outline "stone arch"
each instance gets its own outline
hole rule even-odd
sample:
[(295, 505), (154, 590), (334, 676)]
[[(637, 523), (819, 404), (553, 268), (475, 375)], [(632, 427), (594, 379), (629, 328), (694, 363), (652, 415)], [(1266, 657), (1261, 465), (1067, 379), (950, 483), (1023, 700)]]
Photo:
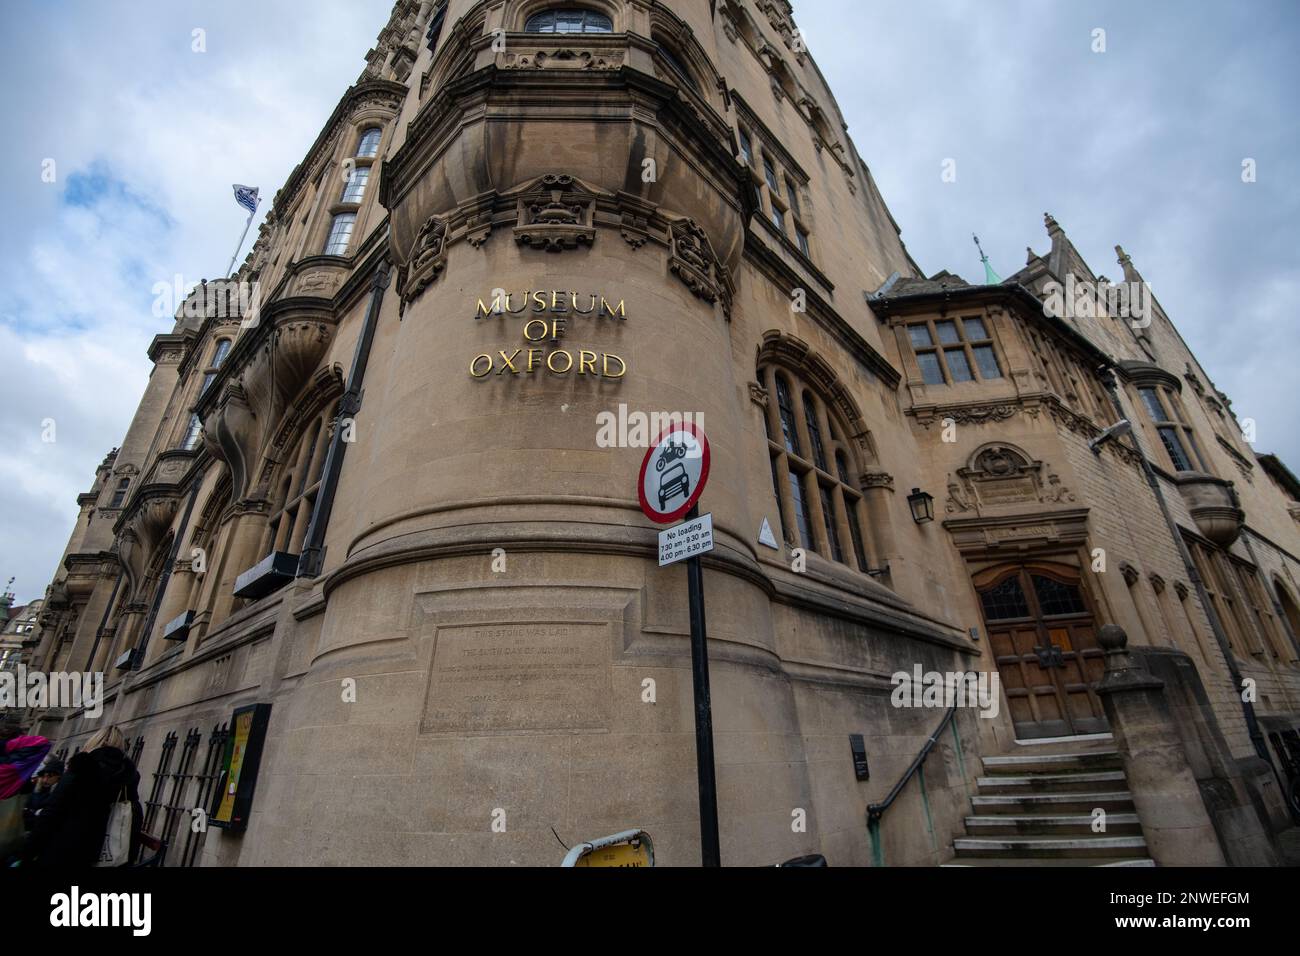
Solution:
[(829, 363), (805, 342), (795, 336), (776, 330), (768, 330), (757, 350), (756, 369), (760, 369), (769, 364), (786, 368), (795, 373), (800, 380), (817, 388), (828, 406), (836, 411), (846, 430), (845, 443), (851, 450), (856, 473), (878, 468), (879, 461), (875, 443), (857, 401)]
[(1293, 652), (1300, 656), (1300, 603), (1282, 579), (1275, 575), (1272, 582), (1274, 591), (1281, 609), (1283, 618), (1290, 635)]
[(699, 93), (708, 99), (718, 90), (721, 79), (712, 60), (704, 49), (688, 24), (662, 3), (655, 3), (650, 10), (650, 30), (651, 38), (681, 62), (689, 72)]
[[(501, 26), (509, 33), (523, 33), (528, 20), (533, 16), (553, 8), (566, 8), (591, 10), (609, 16), (613, 26), (612, 33), (624, 33), (629, 31), (631, 16), (629, 4), (614, 0), (552, 0), (508, 0), (502, 16)], [(546, 34), (546, 36), (571, 36), (567, 34)]]

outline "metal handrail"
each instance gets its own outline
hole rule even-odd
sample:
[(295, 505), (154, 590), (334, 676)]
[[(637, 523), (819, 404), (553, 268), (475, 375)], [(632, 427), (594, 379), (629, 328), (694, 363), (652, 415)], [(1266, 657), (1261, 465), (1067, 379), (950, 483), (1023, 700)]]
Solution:
[(934, 746), (939, 736), (952, 720), (958, 707), (954, 704), (947, 711), (941, 721), (902, 777), (891, 790), (883, 802), (869, 805), (867, 811), (869, 825), (878, 824), (884, 813), (894, 802), (910, 779), (915, 775)]

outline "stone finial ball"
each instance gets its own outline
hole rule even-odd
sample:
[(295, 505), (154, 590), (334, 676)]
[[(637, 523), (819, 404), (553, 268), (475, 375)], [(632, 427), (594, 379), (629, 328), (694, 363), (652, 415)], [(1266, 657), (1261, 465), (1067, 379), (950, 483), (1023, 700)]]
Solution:
[(1098, 642), (1103, 649), (1107, 651), (1122, 650), (1126, 648), (1128, 639), (1126, 632), (1121, 626), (1114, 624), (1107, 624), (1100, 628), (1097, 636)]

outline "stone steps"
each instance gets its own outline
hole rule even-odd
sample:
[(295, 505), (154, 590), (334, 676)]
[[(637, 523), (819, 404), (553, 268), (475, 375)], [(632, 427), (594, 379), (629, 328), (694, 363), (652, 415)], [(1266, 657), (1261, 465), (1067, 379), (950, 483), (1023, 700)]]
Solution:
[[(1118, 752), (1108, 734), (1063, 751), (1027, 745), (1011, 754), (982, 758), (983, 775), (977, 778), (978, 793), (971, 798), (972, 814), (965, 819), (966, 835), (955, 839), (952, 866), (1152, 866)], [(1105, 812), (1103, 832), (1093, 832), (1097, 809)]]
[(1145, 841), (1141, 836), (1116, 836), (1099, 834), (1087, 836), (1057, 837), (976, 837), (959, 838), (953, 843), (959, 857), (1010, 857), (1025, 859), (1044, 857), (1056, 859), (1083, 859), (1101, 857), (1109, 858), (1145, 855), (1147, 851)]
[(977, 784), (981, 794), (1052, 793), (1066, 786), (1073, 792), (1107, 792), (1126, 785), (1126, 778), (1122, 769), (1092, 772), (1017, 774), (1002, 774), (978, 777)]
[(1010, 773), (1019, 774), (1058, 773), (1063, 770), (1072, 771), (1078, 769), (1101, 771), (1122, 769), (1122, 761), (1117, 751), (1109, 750), (1079, 754), (1038, 754), (1030, 753), (982, 758), (982, 763), (987, 773), (992, 774)]
[[(971, 836), (1060, 835), (1088, 835), (1093, 833), (1094, 821), (1092, 814), (993, 814), (968, 816), (965, 821), (967, 834)], [(1108, 812), (1106, 818), (1106, 833), (1110, 835), (1141, 835), (1141, 828), (1136, 812)]]
[(1108, 811), (1134, 811), (1132, 796), (1128, 791), (1108, 791), (1102, 792), (1001, 794), (975, 796), (971, 798), (972, 808), (985, 813), (1089, 813), (1097, 807)]
[(1031, 866), (1036, 868), (1045, 867), (1076, 867), (1085, 865), (1091, 867), (1155, 867), (1155, 862), (1149, 858), (1116, 857), (1110, 858), (1103, 857), (1091, 858), (1082, 861), (1077, 858), (1041, 858), (1029, 859), (1010, 857), (983, 858), (977, 857), (964, 857), (941, 865), (945, 867), (1018, 867)]

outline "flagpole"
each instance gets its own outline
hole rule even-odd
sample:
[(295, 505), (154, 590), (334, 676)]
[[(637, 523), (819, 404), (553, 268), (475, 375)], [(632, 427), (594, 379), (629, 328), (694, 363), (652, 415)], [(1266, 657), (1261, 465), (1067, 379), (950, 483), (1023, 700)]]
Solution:
[(227, 270), (227, 279), (233, 272), (235, 262), (246, 238), (247, 234), (257, 210), (260, 206), (260, 196), (256, 202), (254, 209), (249, 215), (235, 253), (232, 257), (230, 264)]

